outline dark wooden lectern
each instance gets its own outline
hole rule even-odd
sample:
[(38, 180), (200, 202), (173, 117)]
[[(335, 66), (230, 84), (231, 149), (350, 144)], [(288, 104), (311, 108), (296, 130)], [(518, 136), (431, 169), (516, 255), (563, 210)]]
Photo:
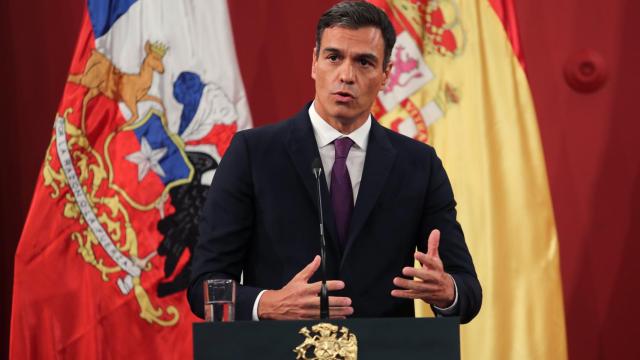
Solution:
[[(296, 359), (296, 347), (307, 348), (307, 354), (313, 354), (314, 349), (321, 351), (335, 351), (336, 345), (326, 340), (337, 339), (349, 349), (343, 351), (352, 351), (353, 339), (349, 334), (354, 334), (357, 339), (357, 358), (366, 360), (385, 359), (424, 359), (437, 360), (460, 359), (459, 318), (417, 318), (356, 319), (321, 321), (266, 321), (258, 322), (242, 321), (226, 323), (195, 323), (193, 327), (194, 351), (194, 359), (235, 359)], [(314, 328), (325, 332), (321, 334), (313, 329), (318, 323), (329, 323), (336, 326), (323, 326)], [(314, 359), (313, 355), (307, 355), (307, 359)], [(307, 331), (300, 332), (305, 326)], [(329, 337), (329, 330), (334, 330)]]

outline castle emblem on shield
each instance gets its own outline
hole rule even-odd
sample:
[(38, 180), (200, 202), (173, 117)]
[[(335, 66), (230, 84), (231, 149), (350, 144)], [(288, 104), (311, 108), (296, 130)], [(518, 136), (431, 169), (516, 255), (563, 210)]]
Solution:
[(454, 61), (463, 55), (466, 44), (466, 36), (460, 15), (460, 9), (456, 0), (390, 0), (385, 2), (390, 11), (389, 15), (395, 24), (398, 34), (396, 43), (391, 56), (394, 65), (391, 71), (387, 85), (379, 94), (372, 112), (383, 125), (391, 129), (424, 142), (429, 140), (428, 127), (445, 116), (449, 107), (458, 104), (461, 98), (456, 85), (443, 80), (439, 77), (438, 72), (443, 63)]

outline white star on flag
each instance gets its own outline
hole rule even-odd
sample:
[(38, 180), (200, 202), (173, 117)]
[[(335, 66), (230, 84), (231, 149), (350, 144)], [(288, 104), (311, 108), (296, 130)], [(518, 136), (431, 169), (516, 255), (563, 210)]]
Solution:
[(158, 162), (167, 152), (167, 148), (152, 149), (145, 137), (141, 137), (141, 150), (137, 152), (128, 155), (124, 158), (129, 161), (138, 165), (138, 180), (140, 183), (145, 176), (146, 176), (150, 169), (162, 178), (166, 175)]

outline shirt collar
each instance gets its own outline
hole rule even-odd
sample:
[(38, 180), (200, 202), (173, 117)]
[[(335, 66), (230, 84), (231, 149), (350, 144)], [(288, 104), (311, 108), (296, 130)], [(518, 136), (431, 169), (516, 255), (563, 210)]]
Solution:
[(335, 140), (342, 137), (348, 137), (353, 140), (355, 145), (366, 151), (371, 125), (371, 115), (369, 115), (367, 121), (354, 131), (347, 135), (341, 133), (326, 122), (317, 112), (315, 108), (315, 100), (309, 108), (308, 112), (310, 117), (315, 137), (319, 148), (325, 147), (330, 144)]

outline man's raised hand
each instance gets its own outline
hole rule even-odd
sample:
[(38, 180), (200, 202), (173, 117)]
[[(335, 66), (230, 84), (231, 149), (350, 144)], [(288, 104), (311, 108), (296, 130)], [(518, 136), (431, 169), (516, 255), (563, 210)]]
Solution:
[(400, 289), (393, 289), (390, 295), (400, 298), (421, 299), (428, 303), (436, 306), (440, 308), (447, 308), (453, 304), (455, 297), (455, 287), (452, 277), (444, 271), (443, 264), (439, 256), (438, 250), (440, 238), (440, 233), (437, 229), (432, 231), (428, 239), (428, 250), (426, 254), (418, 251), (414, 254), (415, 259), (423, 265), (419, 268), (411, 267), (404, 267), (402, 271), (403, 276), (407, 277), (416, 278), (412, 280), (401, 277), (395, 277), (393, 281), (394, 285)]
[[(281, 290), (266, 290), (260, 299), (258, 306), (258, 315), (259, 319), (275, 319), (279, 320), (292, 319), (317, 319), (320, 315), (320, 299), (318, 295), (321, 287), (321, 282), (308, 283), (309, 280), (319, 267), (321, 262), (320, 256), (316, 256), (308, 265), (297, 274)], [(343, 318), (354, 313), (351, 305), (351, 299), (347, 297), (343, 297), (329, 296), (329, 313), (331, 318)], [(342, 290), (345, 286), (344, 282), (337, 280), (329, 280), (327, 284), (328, 291)]]

